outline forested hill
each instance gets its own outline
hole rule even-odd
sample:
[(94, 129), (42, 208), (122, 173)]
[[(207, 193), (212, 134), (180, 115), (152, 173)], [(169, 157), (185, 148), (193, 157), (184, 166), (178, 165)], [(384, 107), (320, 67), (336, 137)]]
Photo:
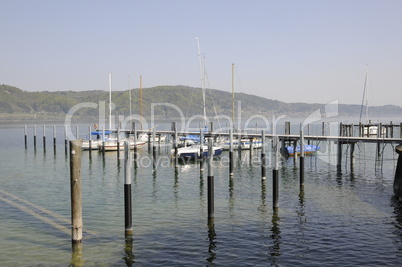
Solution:
[[(1, 119), (56, 119), (63, 120), (70, 109), (77, 104), (87, 102), (103, 105), (108, 109), (109, 91), (88, 91), (28, 92), (12, 86), (0, 85), (0, 111)], [(142, 96), (143, 116), (148, 117), (151, 113), (151, 107), (154, 106), (154, 113), (157, 118), (164, 119), (180, 118), (180, 111), (188, 118), (194, 115), (203, 115), (203, 102), (201, 89), (184, 86), (158, 86), (142, 89)], [(283, 115), (290, 117), (305, 117), (318, 109), (325, 113), (325, 104), (288, 103), (242, 93), (235, 93), (235, 108), (238, 113), (240, 102), (243, 119), (258, 114), (269, 117)], [(232, 110), (232, 94), (228, 92), (214, 89), (206, 89), (206, 107), (208, 116), (223, 115), (231, 116)], [(113, 115), (129, 115), (130, 103), (130, 91), (112, 91), (112, 101), (115, 105)], [(402, 107), (388, 105), (386, 106), (370, 107), (370, 116), (377, 117), (402, 117)], [(361, 105), (338, 105), (339, 116), (350, 117), (359, 117)], [(73, 114), (75, 119), (90, 119), (99, 117), (99, 110), (92, 108), (82, 108)], [(140, 114), (139, 88), (131, 90), (132, 114)]]

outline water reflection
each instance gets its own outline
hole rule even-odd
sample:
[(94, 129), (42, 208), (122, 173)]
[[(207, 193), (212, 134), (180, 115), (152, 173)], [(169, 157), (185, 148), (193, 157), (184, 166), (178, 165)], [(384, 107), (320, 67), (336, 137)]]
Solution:
[(72, 247), (72, 251), (70, 265), (68, 266), (84, 266), (84, 261), (82, 255), (82, 243), (77, 243), (79, 244), (73, 244)]
[(133, 253), (133, 239), (132, 235), (126, 235), (125, 238), (125, 245), (124, 249), (125, 255), (123, 258), (127, 266), (132, 266), (135, 262), (135, 256)]
[(212, 265), (213, 265), (213, 262), (216, 258), (216, 250), (217, 248), (215, 238), (216, 240), (216, 233), (214, 227), (214, 218), (209, 218), (208, 221), (208, 238), (209, 242), (208, 251), (209, 256), (206, 260)]
[(280, 246), (281, 244), (281, 233), (280, 229), (279, 224), (280, 219), (278, 215), (278, 210), (274, 210), (272, 217), (272, 221), (271, 234), (270, 236), (272, 240), (272, 244), (269, 248), (269, 259), (271, 260), (272, 264), (273, 265), (277, 265), (277, 261), (281, 254)]
[(234, 218), (234, 205), (235, 201), (234, 194), (234, 180), (233, 176), (229, 178), (229, 213), (231, 218)]

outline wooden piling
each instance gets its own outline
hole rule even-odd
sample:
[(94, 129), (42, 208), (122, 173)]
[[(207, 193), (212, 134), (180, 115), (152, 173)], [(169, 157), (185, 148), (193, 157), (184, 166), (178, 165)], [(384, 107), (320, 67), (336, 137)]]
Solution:
[(351, 171), (353, 170), (354, 166), (355, 158), (354, 154), (355, 148), (355, 144), (356, 143), (352, 142), (350, 144), (350, 165)]
[(208, 149), (208, 183), (207, 188), (208, 186), (208, 219), (210, 220), (214, 218), (214, 185), (213, 164), (213, 138), (211, 137), (209, 138)]
[(261, 178), (262, 180), (266, 180), (266, 162), (265, 145), (265, 132), (263, 129), (261, 132), (261, 166)]
[(341, 173), (342, 155), (342, 141), (339, 139), (338, 138), (337, 145), (337, 172), (340, 173)]
[(125, 176), (124, 185), (124, 200), (125, 222), (125, 235), (127, 236), (131, 236), (132, 234), (132, 202), (131, 181), (131, 167), (130, 150), (128, 141), (124, 141), (124, 178)]
[(71, 199), (71, 225), (72, 243), (74, 244), (81, 243), (83, 238), (82, 233), (83, 224), (82, 221), (82, 199), (81, 176), (81, 140), (71, 140), (70, 143), (70, 177)]

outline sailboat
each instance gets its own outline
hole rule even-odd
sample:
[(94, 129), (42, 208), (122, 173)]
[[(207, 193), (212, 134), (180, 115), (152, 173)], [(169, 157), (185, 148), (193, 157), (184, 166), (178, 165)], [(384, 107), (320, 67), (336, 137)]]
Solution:
[(145, 143), (140, 141), (134, 142), (134, 137), (132, 136), (129, 137), (125, 136), (121, 138), (120, 139), (118, 135), (121, 133), (115, 131), (113, 132), (111, 128), (112, 128), (111, 120), (112, 116), (111, 113), (112, 107), (111, 109), (112, 104), (111, 100), (112, 82), (112, 76), (110, 72), (109, 75), (109, 131), (110, 133), (108, 139), (103, 139), (106, 137), (102, 136), (103, 138), (99, 141), (98, 142), (98, 149), (101, 151), (112, 151), (123, 150), (124, 148), (124, 142), (127, 141), (129, 142), (129, 148), (134, 150), (135, 144), (138, 148), (146, 144)]
[[(178, 148), (177, 152), (177, 156), (181, 159), (200, 159), (208, 156), (208, 145), (201, 145), (197, 143), (191, 145)], [(208, 130), (206, 124), (207, 119), (206, 112), (205, 89), (205, 66), (203, 69), (203, 65), (200, 50), (199, 40), (200, 39), (196, 38), (197, 42), (198, 54), (200, 67), (201, 85), (203, 100), (203, 111), (204, 115), (203, 117), (204, 127), (204, 131)], [(223, 152), (223, 147), (212, 145), (212, 156), (218, 156)], [(172, 154), (174, 154), (174, 150), (172, 150)], [(202, 154), (201, 152), (202, 149)]]
[[(359, 125), (361, 122), (364, 106), (366, 110), (366, 125), (363, 126), (363, 136), (378, 136), (379, 125), (371, 125), (371, 120), (369, 120), (368, 103), (368, 65), (366, 65), (366, 72), (364, 86), (362, 101), (360, 114), (359, 121)], [(385, 129), (382, 129), (381, 134), (381, 136), (385, 135)]]

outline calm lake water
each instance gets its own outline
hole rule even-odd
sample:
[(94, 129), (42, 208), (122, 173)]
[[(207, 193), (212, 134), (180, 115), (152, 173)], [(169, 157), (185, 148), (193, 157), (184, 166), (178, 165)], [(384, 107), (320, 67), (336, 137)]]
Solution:
[(124, 174), (123, 163), (114, 152), (106, 153), (104, 160), (100, 152), (82, 152), (82, 173), (84, 237), (82, 247), (73, 253), (70, 232), (70, 204), (69, 161), (64, 152), (64, 132), (61, 123), (57, 129), (57, 148), (54, 154), (52, 127), (47, 128), (47, 150), (44, 154), (42, 129), (38, 128), (37, 150), (33, 149), (32, 128), (29, 128), (28, 149), (24, 148), (24, 129), (22, 124), (1, 124), (0, 129), (1, 157), (0, 216), (0, 261), (2, 266), (131, 266), (271, 266), (402, 266), (402, 205), (394, 199), (392, 187), (397, 157), (391, 144), (384, 147), (382, 161), (376, 161), (374, 144), (357, 144), (354, 169), (351, 170), (346, 148), (341, 174), (337, 174), (335, 150), (329, 151), (325, 142), (321, 142), (322, 150), (331, 154), (305, 157), (305, 186), (300, 190), (298, 179), (299, 170), (291, 158), (280, 163), (279, 210), (275, 213), (272, 208), (272, 167), (267, 168), (267, 181), (262, 181), (258, 157), (261, 150), (254, 150), (255, 159), (250, 165), (249, 152), (244, 151), (240, 160), (236, 152), (237, 162), (233, 178), (228, 177), (227, 151), (222, 154), (222, 159), (214, 161), (215, 193), (215, 219), (213, 224), (207, 224), (207, 171), (200, 176), (199, 164), (180, 165), (176, 172), (168, 160), (170, 148), (161, 147), (158, 154), (159, 164), (154, 173), (146, 146), (140, 152), (140, 167), (132, 172), (133, 238), (126, 240), (124, 234)]

